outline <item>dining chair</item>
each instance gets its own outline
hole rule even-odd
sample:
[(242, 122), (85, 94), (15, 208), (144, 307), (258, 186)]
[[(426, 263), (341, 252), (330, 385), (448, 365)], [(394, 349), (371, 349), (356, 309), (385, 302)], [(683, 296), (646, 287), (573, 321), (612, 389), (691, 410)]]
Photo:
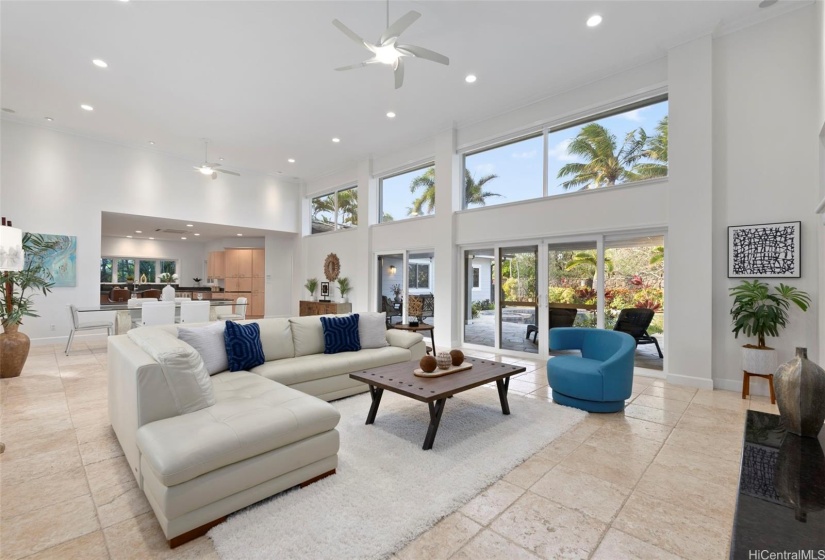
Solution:
[(164, 302), (147, 301), (142, 304), (141, 321), (141, 325), (144, 326), (170, 324), (175, 324), (175, 302)]
[(107, 322), (103, 321), (99, 322), (80, 323), (77, 308), (75, 305), (71, 304), (69, 306), (73, 326), (70, 332), (65, 352), (66, 355), (69, 355), (70, 350), (76, 330), (77, 331), (96, 330), (107, 329), (109, 337), (113, 332), (113, 322)]
[(207, 301), (190, 301), (181, 302), (179, 323), (204, 323), (209, 321), (210, 307), (210, 303)]
[(109, 294), (109, 302), (124, 302), (128, 301), (131, 297), (131, 291), (127, 288), (113, 287)]
[(227, 311), (231, 311), (231, 306), (222, 306), (218, 308), (217, 318), (220, 320), (244, 320), (246, 316), (247, 298), (243, 297), (238, 297), (236, 301), (234, 312), (227, 313)]
[(148, 298), (159, 300), (161, 296), (161, 289), (148, 289), (139, 293), (140, 298)]

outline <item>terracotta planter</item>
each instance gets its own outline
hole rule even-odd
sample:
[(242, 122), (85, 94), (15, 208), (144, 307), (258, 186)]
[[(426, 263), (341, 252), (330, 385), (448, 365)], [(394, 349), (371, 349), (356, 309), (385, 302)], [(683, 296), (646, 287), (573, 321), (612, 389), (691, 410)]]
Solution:
[(807, 352), (805, 348), (796, 348), (796, 357), (777, 368), (775, 377), (776, 399), (780, 414), (788, 431), (801, 436), (816, 437), (822, 428), (825, 421), (825, 371), (815, 363), (807, 359)]
[(0, 377), (5, 378), (16, 377), (20, 375), (28, 355), (30, 347), (30, 339), (26, 334), (18, 332), (18, 324), (4, 325), (4, 331), (0, 336)]

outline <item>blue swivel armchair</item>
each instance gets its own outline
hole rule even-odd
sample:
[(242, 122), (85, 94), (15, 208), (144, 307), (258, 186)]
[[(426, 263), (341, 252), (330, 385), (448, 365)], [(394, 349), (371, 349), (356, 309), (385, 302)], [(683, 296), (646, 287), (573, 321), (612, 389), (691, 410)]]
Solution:
[(623, 332), (588, 328), (555, 328), (550, 331), (550, 347), (554, 350), (581, 350), (581, 356), (559, 356), (548, 359), (547, 374), (553, 400), (560, 404), (592, 412), (617, 412), (624, 409), (625, 401), (631, 394), (636, 343), (633, 337)]

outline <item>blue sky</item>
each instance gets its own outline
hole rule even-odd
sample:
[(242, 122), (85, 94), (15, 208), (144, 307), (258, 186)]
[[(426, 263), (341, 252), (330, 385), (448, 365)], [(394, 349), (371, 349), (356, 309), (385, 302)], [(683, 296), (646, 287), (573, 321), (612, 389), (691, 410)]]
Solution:
[[(469, 156), (465, 164), (477, 180), (492, 173), (498, 177), (485, 184), (484, 189), (502, 196), (487, 198), (487, 204), (491, 205), (541, 197), (543, 178), (543, 137), (539, 136)], [(626, 135), (634, 129), (644, 128), (648, 135), (655, 135), (655, 127), (667, 113), (668, 102), (663, 102), (644, 107), (595, 121), (609, 129), (616, 137), (617, 147), (620, 147)], [(566, 163), (580, 161), (577, 157), (568, 154), (567, 147), (580, 130), (580, 126), (548, 134), (548, 152), (549, 192), (550, 196), (567, 192), (559, 186), (566, 179), (557, 179), (558, 172)], [(383, 180), (384, 191), (383, 210), (390, 213), (396, 220), (408, 217), (407, 211), (421, 191), (413, 195), (409, 190), (410, 182), (427, 168), (388, 178)]]

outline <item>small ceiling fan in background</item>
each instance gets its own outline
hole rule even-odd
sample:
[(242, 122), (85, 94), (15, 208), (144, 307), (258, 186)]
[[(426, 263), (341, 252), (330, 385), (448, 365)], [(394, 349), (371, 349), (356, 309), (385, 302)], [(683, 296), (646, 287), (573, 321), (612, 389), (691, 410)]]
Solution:
[(404, 68), (403, 57), (421, 58), (449, 66), (449, 58), (441, 54), (425, 48), (413, 45), (397, 44), (400, 34), (404, 31), (422, 15), (416, 11), (411, 11), (400, 18), (391, 25), (389, 23), (389, 0), (387, 0), (387, 27), (376, 44), (369, 43), (359, 36), (337, 19), (331, 23), (358, 44), (366, 48), (373, 53), (373, 57), (357, 64), (336, 68), (337, 71), (341, 71), (364, 67), (371, 64), (381, 63), (393, 66), (395, 81), (395, 90), (403, 86), (404, 74)]
[(213, 180), (217, 178), (217, 173), (219, 172), (236, 176), (240, 176), (240, 173), (218, 168), (222, 165), (219, 163), (212, 163), (208, 162), (208, 139), (203, 139), (205, 146), (205, 153), (204, 162), (199, 166), (194, 166), (193, 168), (201, 173), (201, 174), (210, 176)]

